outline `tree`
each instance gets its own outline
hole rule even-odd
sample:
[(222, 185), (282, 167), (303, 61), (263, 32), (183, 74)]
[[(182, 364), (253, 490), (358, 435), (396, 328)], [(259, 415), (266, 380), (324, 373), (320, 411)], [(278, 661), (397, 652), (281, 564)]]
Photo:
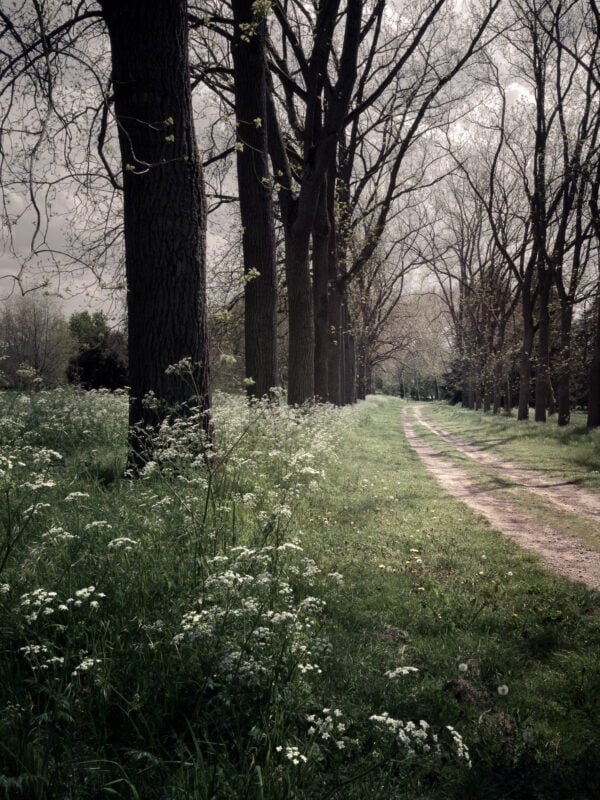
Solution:
[[(91, 103), (97, 103), (97, 112), (91, 116), (88, 137), (98, 136), (99, 157), (108, 169), (108, 180), (123, 190), (124, 235), (127, 290), (129, 367), (131, 391), (129, 420), (134, 458), (141, 458), (136, 426), (153, 426), (167, 413), (184, 413), (190, 400), (189, 377), (167, 367), (186, 359), (197, 392), (194, 401), (205, 411), (209, 407), (205, 285), (205, 206), (202, 170), (195, 139), (189, 70), (187, 3), (183, 0), (149, 4), (140, 0), (100, 0), (99, 7), (28, 0), (12, 18), (2, 10), (4, 62), (0, 75), (0, 95), (9, 104), (2, 136), (5, 156), (15, 144), (20, 86), (33, 87), (36, 104), (28, 110), (29, 171), (35, 170), (38, 152), (56, 128), (68, 139), (70, 117), (61, 115), (62, 107), (69, 105), (68, 77), (74, 63), (89, 69), (95, 82), (88, 86), (82, 118), (87, 123)], [(104, 149), (113, 106), (120, 150), (121, 170), (114, 170)], [(104, 71), (101, 42), (107, 29), (111, 48), (110, 82)], [(157, 405), (143, 402), (147, 393), (155, 394)], [(86, 48), (98, 56), (97, 60), (81, 57)]]
[(278, 384), (277, 371), (277, 267), (271, 179), (268, 161), (267, 119), (266, 36), (266, 12), (250, 0), (233, 0), (234, 32), (231, 46), (234, 69), (236, 128), (236, 154), (245, 278), (244, 299), (245, 324), (244, 328), (246, 377), (255, 382), (248, 386), (248, 394), (260, 397), (266, 395)]
[(51, 297), (28, 294), (6, 303), (0, 314), (0, 380), (7, 387), (26, 387), (37, 386), (54, 387), (65, 382), (67, 365), (74, 348), (68, 325), (59, 310), (55, 301)]

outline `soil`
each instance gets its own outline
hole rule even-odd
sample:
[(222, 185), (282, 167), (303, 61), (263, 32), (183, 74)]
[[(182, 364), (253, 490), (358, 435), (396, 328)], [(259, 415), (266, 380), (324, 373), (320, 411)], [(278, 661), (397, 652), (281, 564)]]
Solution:
[(469, 443), (422, 418), (421, 407), (416, 407), (414, 411), (417, 421), (437, 436), (453, 446), (461, 453), (481, 464), (498, 472), (505, 479), (536, 493), (552, 504), (568, 511), (600, 522), (600, 495), (589, 492), (563, 479), (550, 477), (533, 470), (516, 466), (478, 449)]
[(540, 556), (543, 565), (568, 579), (582, 583), (591, 589), (600, 590), (600, 553), (587, 548), (579, 541), (547, 526), (543, 526), (513, 507), (509, 499), (491, 494), (482, 489), (463, 472), (418, 436), (412, 424), (414, 419), (461, 452), (489, 468), (496, 470), (505, 478), (541, 495), (550, 502), (573, 513), (600, 521), (600, 497), (569, 484), (505, 462), (479, 450), (470, 444), (424, 420), (418, 407), (403, 408), (404, 431), (409, 444), (439, 484), (453, 496), (487, 519), (492, 526), (525, 548)]

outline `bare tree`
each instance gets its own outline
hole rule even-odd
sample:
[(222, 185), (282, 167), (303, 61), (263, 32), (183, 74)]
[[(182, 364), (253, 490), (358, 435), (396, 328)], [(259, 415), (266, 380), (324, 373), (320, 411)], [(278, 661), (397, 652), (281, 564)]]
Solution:
[[(169, 408), (185, 409), (189, 399), (189, 382), (178, 371), (166, 373), (167, 366), (188, 358), (196, 390), (195, 402), (205, 409), (209, 407), (205, 293), (205, 206), (201, 165), (195, 140), (188, 61), (188, 21), (186, 0), (149, 5), (141, 0), (87, 2), (58, 5), (42, 0), (26, 0), (12, 16), (1, 12), (4, 64), (0, 74), (0, 91), (5, 107), (2, 141), (5, 157), (1, 166), (10, 172), (19, 124), (26, 132), (28, 161), (23, 179), (29, 190), (38, 235), (43, 222), (33, 188), (36, 164), (45, 147), (60, 131), (63, 141), (70, 139), (72, 118), (61, 115), (65, 100), (77, 90), (77, 69), (84, 68), (88, 77), (84, 107), (77, 130), (86, 129), (90, 142), (96, 137), (98, 156), (105, 166), (105, 180), (123, 190), (131, 396), (130, 409), (131, 431), (138, 425), (153, 425)], [(120, 168), (112, 163), (105, 149), (108, 128), (115, 124), (121, 153)], [(20, 107), (27, 115), (19, 117), (20, 93), (25, 85), (34, 91), (35, 104)], [(143, 402), (149, 391), (158, 398), (158, 410)], [(112, 61), (105, 60), (107, 32)], [(137, 436), (132, 433), (132, 445), (137, 448)]]

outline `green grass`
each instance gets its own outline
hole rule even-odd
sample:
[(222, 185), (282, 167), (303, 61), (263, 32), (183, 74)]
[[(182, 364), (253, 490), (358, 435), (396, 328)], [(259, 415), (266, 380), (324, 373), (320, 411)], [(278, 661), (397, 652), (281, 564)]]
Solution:
[[(0, 458), (12, 458), (12, 468), (4, 468), (0, 529), (16, 534), (0, 582), (0, 642), (0, 796), (18, 800), (81, 800), (88, 798), (303, 800), (438, 800), (454, 798), (594, 799), (600, 777), (600, 750), (597, 734), (600, 712), (600, 605), (597, 595), (547, 574), (526, 554), (440, 490), (409, 449), (402, 433), (399, 401), (377, 397), (344, 412), (317, 409), (305, 415), (284, 409), (246, 409), (241, 400), (218, 399), (215, 417), (221, 453), (208, 471), (203, 461), (192, 463), (198, 445), (188, 426), (169, 433), (149, 475), (140, 481), (124, 480), (124, 402), (118, 397), (46, 392), (28, 399), (1, 397)], [(93, 610), (93, 592), (78, 609), (25, 621), (21, 594), (40, 588), (57, 591), (61, 599), (91, 585), (106, 595)], [(440, 737), (441, 751), (413, 755), (369, 717), (385, 713), (400, 720), (426, 720)], [(20, 650), (38, 643), (66, 661), (45, 671), (32, 669), (38, 657)], [(472, 769), (457, 757), (446, 725), (456, 727), (471, 750)], [(261, 633), (269, 618), (295, 608), (295, 625)], [(213, 626), (208, 636), (196, 620), (185, 634), (182, 616), (205, 609)], [(73, 676), (85, 652), (101, 661)], [(419, 671), (390, 680), (385, 672), (412, 666)], [(126, 537), (138, 544), (109, 547), (109, 542)], [(341, 709), (345, 730), (338, 729), (333, 709)], [(56, 484), (35, 487), (34, 475)], [(253, 555), (231, 549), (251, 544)], [(300, 552), (281, 545), (301, 541)], [(47, 503), (32, 516), (31, 503)], [(65, 501), (73, 491), (90, 495)], [(343, 573), (343, 585), (327, 573)], [(60, 461), (43, 447), (61, 451)]]
[[(399, 402), (371, 401), (362, 409), (362, 425), (349, 436), (339, 457), (346, 466), (355, 454), (355, 470), (336, 473), (328, 503), (328, 524), (320, 529), (314, 544), (346, 575), (347, 591), (336, 608), (337, 648), (348, 656), (338, 660), (338, 672), (332, 688), (341, 703), (351, 693), (357, 709), (383, 708), (397, 716), (420, 716), (432, 722), (449, 722), (460, 728), (471, 747), (474, 769), (423, 787), (423, 797), (518, 798), (593, 798), (596, 793), (598, 749), (597, 737), (600, 627), (598, 596), (540, 571), (534, 560), (459, 504), (441, 494), (408, 448), (401, 432)], [(414, 665), (421, 671), (391, 688), (381, 673), (399, 663)], [(507, 684), (509, 695), (499, 696), (496, 687)], [(459, 672), (458, 663), (468, 664), (468, 672)]]
[(555, 417), (551, 417), (547, 423), (537, 423), (531, 419), (526, 421), (518, 421), (515, 416), (498, 415), (468, 410), (442, 403), (422, 403), (424, 417), (488, 452), (495, 453), (505, 460), (555, 476), (565, 477), (583, 488), (600, 491), (600, 430), (589, 431), (585, 426), (585, 415), (580, 412), (573, 412), (571, 425), (558, 427)]
[[(459, 468), (477, 486), (485, 492), (504, 498), (518, 511), (528, 518), (534, 526), (542, 530), (548, 527), (582, 541), (588, 547), (595, 550), (600, 550), (600, 531), (595, 521), (571, 512), (550, 502), (544, 497), (509, 479), (507, 475), (484, 465), (457, 450), (452, 443), (446, 441), (417, 421), (413, 419), (413, 427), (423, 441), (429, 445), (445, 459)], [(461, 434), (458, 426), (453, 432), (465, 441), (471, 441), (468, 437), (468, 432)], [(553, 460), (552, 452), (549, 447), (546, 457), (549, 462)], [(567, 473), (566, 468), (562, 473), (564, 477), (572, 476), (573, 472)], [(553, 473), (559, 473), (559, 469), (555, 466)], [(534, 445), (530, 443), (530, 448), (534, 450)], [(513, 465), (518, 463), (513, 459)]]

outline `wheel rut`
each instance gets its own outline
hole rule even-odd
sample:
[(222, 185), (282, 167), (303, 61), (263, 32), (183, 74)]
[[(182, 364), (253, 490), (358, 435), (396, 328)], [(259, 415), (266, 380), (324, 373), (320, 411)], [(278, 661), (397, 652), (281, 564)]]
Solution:
[(456, 450), (475, 461), (495, 471), (505, 479), (529, 490), (541, 496), (547, 501), (558, 507), (600, 523), (600, 495), (584, 490), (570, 482), (557, 478), (552, 478), (534, 470), (517, 466), (499, 459), (495, 456), (482, 451), (469, 443), (433, 424), (423, 417), (421, 407), (417, 406), (414, 410), (416, 420), (441, 439), (452, 445)]
[[(413, 420), (417, 420), (437, 435), (435, 428), (418, 416), (418, 410), (405, 407), (402, 412), (404, 431), (410, 446), (441, 487), (456, 499), (466, 504), (469, 508), (485, 517), (493, 527), (526, 549), (540, 556), (543, 565), (566, 578), (581, 583), (594, 590), (600, 590), (600, 553), (587, 548), (579, 541), (547, 526), (541, 526), (532, 518), (516, 509), (507, 498), (496, 496), (484, 490), (434, 448), (420, 438), (413, 426)], [(548, 479), (537, 473), (544, 480), (548, 486)], [(531, 490), (543, 488), (536, 484)], [(569, 511), (574, 510), (573, 506), (568, 505)], [(523, 471), (516, 466), (518, 472)]]

